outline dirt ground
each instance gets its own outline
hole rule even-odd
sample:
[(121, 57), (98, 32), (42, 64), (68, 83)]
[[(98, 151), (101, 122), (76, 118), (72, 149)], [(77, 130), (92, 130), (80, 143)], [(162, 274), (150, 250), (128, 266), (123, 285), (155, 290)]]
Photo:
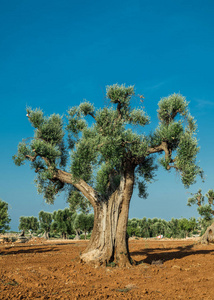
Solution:
[(129, 269), (122, 269), (112, 266), (95, 268), (79, 262), (79, 255), (87, 245), (87, 241), (46, 241), (42, 239), (34, 239), (24, 244), (10, 243), (0, 245), (0, 299), (90, 299), (94, 300), (103, 299), (192, 299), (214, 299), (214, 245), (201, 245), (193, 240), (157, 240), (133, 239), (129, 241), (131, 256), (137, 264)]

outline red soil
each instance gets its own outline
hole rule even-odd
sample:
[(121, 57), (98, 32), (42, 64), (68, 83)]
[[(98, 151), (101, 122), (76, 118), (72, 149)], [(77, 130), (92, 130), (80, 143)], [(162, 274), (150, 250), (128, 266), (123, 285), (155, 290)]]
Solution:
[(138, 264), (128, 269), (121, 269), (113, 266), (96, 268), (79, 262), (79, 255), (87, 245), (87, 241), (45, 241), (41, 239), (36, 239), (24, 244), (10, 243), (0, 245), (0, 299), (90, 299), (94, 300), (103, 299), (186, 299), (214, 299), (214, 245), (202, 245), (198, 244), (193, 240), (182, 240), (178, 241), (168, 240), (161, 240), (157, 241), (141, 239), (137, 240), (134, 239), (129, 242), (132, 259)]

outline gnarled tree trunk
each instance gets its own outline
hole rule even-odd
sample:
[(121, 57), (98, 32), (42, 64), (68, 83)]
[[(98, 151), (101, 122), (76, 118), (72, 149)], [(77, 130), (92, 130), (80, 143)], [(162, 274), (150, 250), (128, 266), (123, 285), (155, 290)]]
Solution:
[(119, 186), (114, 193), (113, 193), (106, 199), (99, 197), (93, 188), (90, 187), (87, 183), (82, 180), (75, 181), (72, 176), (72, 175), (64, 171), (59, 170), (55, 177), (62, 182), (74, 185), (91, 203), (94, 209), (94, 225), (90, 241), (88, 246), (80, 257), (83, 262), (92, 263), (98, 265), (107, 264), (114, 261), (117, 264), (121, 266), (130, 266), (131, 263), (127, 239), (127, 224), (128, 220), (129, 206), (133, 191), (134, 183), (134, 172), (136, 165), (126, 160), (126, 168), (121, 178)]
[(201, 243), (204, 244), (214, 243), (214, 223), (212, 223), (212, 225), (208, 227), (206, 231), (202, 237), (201, 239)]
[(89, 244), (81, 256), (81, 260), (88, 263), (93, 263), (97, 265), (107, 264), (113, 262), (120, 266), (130, 266), (131, 262), (128, 246), (127, 235), (127, 227), (129, 208), (130, 200), (133, 192), (134, 182), (134, 168), (130, 168), (125, 173), (122, 179), (119, 187), (110, 197), (107, 201), (99, 201), (98, 203), (94, 208), (94, 225), (93, 230)]
[(43, 236), (45, 239), (49, 239), (49, 232), (45, 231), (43, 235)]

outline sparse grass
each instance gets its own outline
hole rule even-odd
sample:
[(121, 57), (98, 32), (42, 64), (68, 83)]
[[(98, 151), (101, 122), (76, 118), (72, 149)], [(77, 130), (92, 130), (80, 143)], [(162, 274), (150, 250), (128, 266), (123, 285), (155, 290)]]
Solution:
[(125, 293), (131, 290), (131, 288), (125, 288), (121, 289), (118, 289), (115, 291), (120, 292), (125, 292)]
[(123, 288), (117, 289), (116, 290), (117, 292), (126, 293), (133, 289), (138, 288), (136, 286), (132, 284), (129, 284)]
[(6, 280), (2, 280), (0, 281), (4, 284), (2, 285), (6, 285), (17, 286), (20, 284), (18, 282), (14, 280), (7, 282), (4, 281)]
[(19, 285), (18, 282), (16, 282), (15, 280), (7, 283), (6, 282), (7, 285), (18, 286)]
[(108, 262), (106, 266), (109, 267), (116, 267), (118, 265), (114, 262), (110, 262), (109, 264)]

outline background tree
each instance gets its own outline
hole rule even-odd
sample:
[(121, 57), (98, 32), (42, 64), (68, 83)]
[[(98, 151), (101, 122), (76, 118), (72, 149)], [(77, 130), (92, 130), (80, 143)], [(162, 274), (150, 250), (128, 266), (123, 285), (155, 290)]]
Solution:
[(141, 233), (141, 237), (145, 237), (146, 238), (150, 237), (150, 229), (149, 224), (145, 216), (142, 220), (140, 220)]
[(19, 230), (23, 230), (22, 231), (21, 235), (24, 236), (26, 231), (28, 231), (30, 226), (30, 224), (29, 217), (27, 217), (21, 216), (19, 219)]
[(0, 198), (0, 233), (6, 233), (4, 232), (10, 230), (10, 228), (9, 224), (11, 220), (8, 213), (8, 204), (2, 200)]
[(52, 214), (48, 212), (40, 211), (39, 213), (39, 217), (40, 227), (44, 232), (44, 237), (47, 239), (49, 239), (49, 235), (51, 228), (52, 218)]
[(27, 217), (21, 216), (19, 220), (19, 230), (20, 230), (24, 231), (22, 233), (23, 237), (26, 231), (32, 231), (30, 232), (35, 233), (39, 228), (39, 223), (37, 218), (33, 216), (29, 217)]
[[(64, 190), (80, 192), (83, 196), (87, 198), (94, 210), (94, 227), (88, 247), (81, 256), (82, 261), (103, 264), (113, 261), (122, 266), (130, 265), (130, 258), (127, 240), (127, 226), (130, 201), (133, 193), (134, 186), (139, 186), (139, 197), (147, 197), (146, 186), (154, 177), (156, 168), (154, 160), (154, 154), (165, 154), (159, 158), (159, 163), (167, 170), (176, 170), (180, 175), (185, 188), (194, 183), (197, 175), (202, 173), (196, 162), (196, 156), (199, 150), (195, 134), (196, 124), (193, 118), (189, 113), (187, 100), (181, 94), (174, 94), (160, 101), (158, 111), (159, 125), (153, 133), (146, 137), (139, 128), (149, 124), (149, 118), (144, 111), (142, 104), (143, 96), (139, 96), (139, 106), (134, 108), (130, 102), (135, 95), (134, 87), (116, 84), (107, 87), (106, 94), (110, 104), (101, 109), (95, 109), (93, 105), (88, 102), (81, 103), (78, 107), (71, 108), (68, 113), (68, 123), (64, 131), (62, 117), (54, 114), (46, 118), (41, 110), (27, 108), (27, 115), (32, 125), (35, 129), (35, 136), (30, 142), (21, 142), (18, 146), (18, 153), (13, 157), (16, 165), (23, 165), (26, 159), (31, 162), (31, 166), (37, 174), (36, 184), (39, 192), (43, 194), (47, 202), (53, 203), (55, 195)], [(70, 172), (66, 167), (68, 155), (68, 150), (71, 151)], [(68, 148), (64, 138), (66, 131), (68, 135)], [(92, 122), (87, 123), (86, 117), (90, 117)]]
[(136, 218), (135, 218), (128, 220), (127, 229), (128, 236), (133, 236), (140, 237), (142, 236), (141, 231), (140, 220)]
[(168, 223), (168, 227), (166, 231), (166, 237), (170, 238), (171, 237), (177, 237), (179, 234), (178, 219), (172, 218)]
[(205, 195), (202, 194), (202, 190), (200, 188), (197, 193), (193, 194), (192, 195), (191, 193), (192, 197), (188, 198), (188, 204), (186, 205), (190, 206), (195, 204), (199, 207), (197, 209), (202, 218), (200, 222), (201, 224), (202, 230), (202, 234), (206, 231), (207, 227), (211, 225), (213, 223), (214, 219), (214, 190), (210, 189)]
[(152, 236), (155, 237), (159, 235), (161, 235), (165, 236), (165, 232), (167, 228), (167, 222), (164, 220), (159, 219), (155, 219), (154, 222), (151, 227), (152, 231)]
[(185, 218), (182, 218), (178, 220), (178, 226), (180, 233), (181, 237), (183, 238), (189, 235), (190, 232), (193, 231), (196, 226), (196, 220), (194, 219), (189, 220)]
[(38, 217), (31, 216), (33, 217), (30, 217), (31, 228), (29, 229), (33, 232), (31, 233), (36, 233), (38, 231), (39, 227), (39, 222), (37, 218)]
[(67, 201), (69, 204), (69, 208), (73, 215), (77, 213), (82, 213), (87, 214), (91, 211), (92, 207), (90, 203), (87, 199), (87, 198), (80, 194), (80, 193), (75, 187), (71, 187), (69, 190), (69, 194), (67, 200)]
[(73, 233), (73, 227), (72, 223), (73, 223), (72, 219), (72, 215), (71, 211), (67, 208), (66, 208), (63, 210), (54, 211), (53, 213), (53, 217), (52, 230), (53, 230), (61, 234), (62, 238), (66, 240), (67, 236)]
[(90, 232), (93, 228), (94, 218), (93, 214), (87, 214), (81, 213), (76, 216), (74, 223), (74, 227), (76, 230), (80, 230), (84, 232), (85, 238), (86, 240), (86, 236), (87, 232)]

